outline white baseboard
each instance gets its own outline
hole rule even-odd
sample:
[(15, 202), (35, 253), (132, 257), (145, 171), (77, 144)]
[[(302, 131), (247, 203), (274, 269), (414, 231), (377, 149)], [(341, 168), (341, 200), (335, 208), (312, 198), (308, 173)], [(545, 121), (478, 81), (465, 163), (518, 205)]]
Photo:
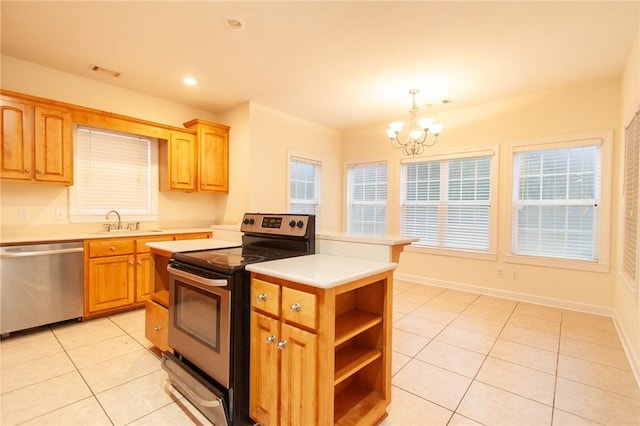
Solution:
[(613, 319), (619, 337), (622, 344), (623, 348), (639, 387), (640, 387), (640, 357), (637, 355), (635, 355), (631, 345), (628, 337), (624, 330), (620, 325), (618, 318), (615, 314)]
[(561, 299), (533, 295), (529, 294), (490, 288), (470, 284), (440, 280), (436, 280), (420, 276), (395, 273), (394, 279), (430, 285), (452, 289), (477, 293), (492, 296), (505, 298), (524, 302), (533, 303), (558, 308), (606, 316), (614, 318), (614, 311), (612, 308), (577, 302), (573, 302)]
[(457, 290), (477, 293), (485, 295), (498, 297), (575, 311), (600, 315), (607, 316), (612, 318), (624, 351), (633, 373), (640, 388), (640, 359), (634, 353), (628, 337), (624, 332), (613, 309), (606, 307), (541, 296), (484, 287), (475, 285), (456, 282), (430, 279), (425, 277), (398, 273), (394, 273), (394, 279)]

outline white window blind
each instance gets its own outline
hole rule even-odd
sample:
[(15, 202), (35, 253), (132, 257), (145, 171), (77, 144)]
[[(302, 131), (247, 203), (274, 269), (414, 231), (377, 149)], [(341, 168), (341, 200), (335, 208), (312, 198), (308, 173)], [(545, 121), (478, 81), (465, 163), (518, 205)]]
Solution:
[(151, 139), (123, 134), (107, 130), (102, 130), (78, 127), (74, 147), (74, 182), (71, 209), (71, 215), (103, 215), (110, 210), (116, 210), (123, 215), (146, 215), (153, 214), (152, 202), (151, 161)]
[(639, 180), (640, 132), (638, 120), (640, 119), (640, 113), (636, 113), (631, 122), (625, 130), (624, 203), (623, 257), (622, 261), (623, 275), (636, 291), (638, 287), (637, 273), (637, 241), (638, 221), (637, 212), (638, 204)]
[(347, 224), (349, 233), (371, 235), (385, 235), (387, 227), (387, 163), (378, 163), (376, 164), (366, 164), (352, 165), (348, 167), (347, 209), (348, 215), (348, 220)]
[(289, 168), (290, 172), (289, 181), (289, 209), (290, 213), (308, 214), (316, 214), (316, 226), (318, 225), (320, 204), (320, 163), (291, 156)]
[(467, 251), (488, 252), (490, 236), (491, 172), (491, 156), (481, 156), (405, 163), (402, 167), (401, 234), (405, 236), (413, 236), (421, 238), (417, 245)]
[(512, 250), (514, 254), (594, 261), (598, 261), (598, 207), (600, 195), (600, 145), (590, 145), (565, 148), (523, 151), (514, 153), (513, 215)]

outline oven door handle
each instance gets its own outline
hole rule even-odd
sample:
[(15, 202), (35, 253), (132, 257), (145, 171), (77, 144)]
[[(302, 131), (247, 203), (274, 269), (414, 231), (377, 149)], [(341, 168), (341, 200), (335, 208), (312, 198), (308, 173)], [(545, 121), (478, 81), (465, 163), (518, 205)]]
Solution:
[(199, 284), (211, 287), (223, 287), (228, 285), (227, 279), (211, 279), (207, 278), (194, 274), (183, 271), (179, 269), (174, 268), (170, 265), (167, 266), (167, 271), (171, 274), (193, 281)]

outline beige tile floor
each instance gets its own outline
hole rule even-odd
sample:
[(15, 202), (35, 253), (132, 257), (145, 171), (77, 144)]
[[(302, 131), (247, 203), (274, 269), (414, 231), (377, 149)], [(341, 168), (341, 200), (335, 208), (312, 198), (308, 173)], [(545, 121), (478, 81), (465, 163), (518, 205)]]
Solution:
[[(396, 281), (394, 292), (394, 311), (392, 404), (382, 426), (407, 425), (640, 425), (640, 393), (610, 318), (581, 313), (418, 284)], [(144, 309), (81, 323), (71, 322), (13, 335), (0, 343), (0, 425), (179, 425), (210, 424), (180, 395), (165, 389), (166, 376), (160, 366), (158, 357), (144, 337)]]

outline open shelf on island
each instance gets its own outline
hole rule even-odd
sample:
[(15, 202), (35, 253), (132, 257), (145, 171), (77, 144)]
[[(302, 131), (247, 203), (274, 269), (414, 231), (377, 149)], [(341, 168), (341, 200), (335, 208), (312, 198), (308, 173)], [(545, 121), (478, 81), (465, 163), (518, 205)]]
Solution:
[(337, 385), (363, 368), (382, 356), (382, 351), (379, 349), (354, 344), (352, 345), (343, 347), (336, 351), (335, 374), (334, 385)]
[[(386, 406), (384, 398), (381, 393), (362, 383), (355, 381), (335, 394), (334, 411), (334, 417), (335, 425), (346, 426), (360, 424), (375, 424), (385, 416), (385, 410)], [(371, 417), (367, 423), (365, 417)]]
[(378, 324), (382, 321), (382, 317), (383, 316), (355, 309), (344, 313), (336, 317), (335, 326), (335, 345), (336, 347), (353, 337)]

